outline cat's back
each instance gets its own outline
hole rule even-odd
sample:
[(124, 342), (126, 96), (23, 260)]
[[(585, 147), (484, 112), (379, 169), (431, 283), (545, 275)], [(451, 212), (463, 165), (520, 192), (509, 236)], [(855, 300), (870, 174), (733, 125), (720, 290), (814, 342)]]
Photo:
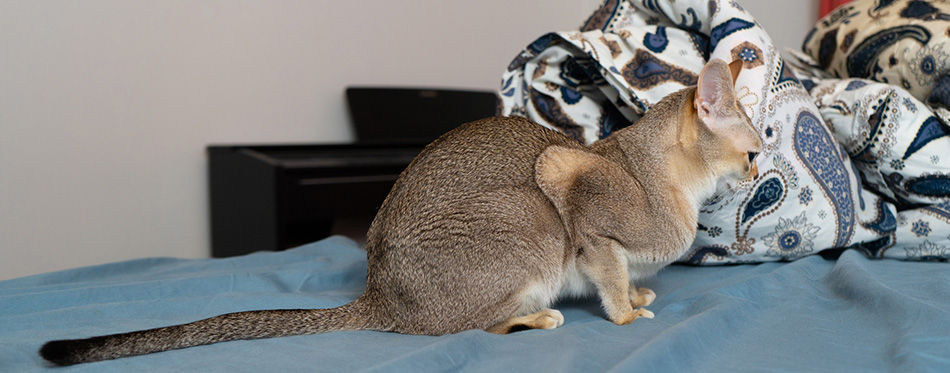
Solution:
[(534, 185), (534, 163), (540, 153), (548, 146), (555, 145), (584, 147), (559, 133), (541, 126), (527, 119), (519, 117), (493, 117), (465, 124), (444, 135), (426, 147), (401, 176), (394, 189), (393, 194), (428, 192), (451, 198), (453, 192), (475, 192), (512, 186)]
[(585, 148), (581, 144), (555, 131), (543, 127), (527, 119), (519, 117), (493, 117), (465, 124), (447, 133), (426, 147), (413, 161), (402, 174), (381, 207), (367, 237), (371, 247), (379, 239), (387, 238), (387, 241), (399, 237), (420, 237), (427, 228), (423, 226), (432, 222), (451, 221), (457, 217), (479, 222), (497, 221), (518, 213), (514, 208), (538, 208), (543, 197), (534, 178), (534, 163), (543, 150), (551, 145)]

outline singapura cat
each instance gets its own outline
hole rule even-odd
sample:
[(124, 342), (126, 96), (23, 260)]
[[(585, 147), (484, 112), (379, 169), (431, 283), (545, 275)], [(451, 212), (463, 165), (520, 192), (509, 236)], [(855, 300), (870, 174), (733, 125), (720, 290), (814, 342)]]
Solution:
[(556, 328), (565, 322), (560, 312), (547, 308), (562, 295), (599, 294), (608, 319), (622, 325), (654, 314), (644, 308), (656, 298), (653, 291), (632, 284), (683, 256), (695, 237), (699, 207), (718, 187), (756, 176), (752, 159), (762, 146), (760, 138), (736, 100), (734, 79), (741, 69), (741, 60), (729, 65), (716, 59), (704, 66), (697, 85), (672, 94), (660, 101), (638, 122), (588, 146), (525, 119), (510, 117), (485, 119), (460, 126), (427, 146), (401, 175), (378, 212), (367, 235), (368, 274), (366, 292), (352, 303), (331, 309), (271, 310), (227, 314), (183, 325), (77, 340), (52, 341), (39, 351), (45, 359), (64, 366), (234, 340), (264, 338), (347, 330), (372, 330), (416, 334), (438, 335), (472, 329), (501, 333), (527, 328)]

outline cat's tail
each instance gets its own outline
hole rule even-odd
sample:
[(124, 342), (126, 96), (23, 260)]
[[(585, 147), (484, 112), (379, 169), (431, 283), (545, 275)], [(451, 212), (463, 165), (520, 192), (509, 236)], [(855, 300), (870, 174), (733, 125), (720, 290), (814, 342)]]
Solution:
[(186, 324), (140, 331), (75, 340), (63, 340), (47, 342), (40, 350), (40, 354), (44, 359), (61, 366), (120, 358), (235, 340), (268, 338), (349, 330), (388, 330), (387, 326), (380, 321), (365, 304), (358, 300), (340, 307), (328, 309), (268, 310), (230, 313)]

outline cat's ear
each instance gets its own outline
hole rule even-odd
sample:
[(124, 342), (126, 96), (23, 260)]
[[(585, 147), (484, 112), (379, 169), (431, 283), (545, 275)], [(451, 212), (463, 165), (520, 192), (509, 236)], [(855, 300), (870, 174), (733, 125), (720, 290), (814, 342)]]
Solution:
[(734, 86), (739, 74), (743, 68), (744, 62), (740, 59), (729, 63), (729, 68), (732, 78), (733, 86)]
[(734, 83), (742, 67), (741, 59), (727, 65), (723, 60), (713, 59), (708, 62), (701, 71), (695, 94), (694, 106), (701, 120), (708, 125), (715, 123), (723, 115), (735, 107), (735, 92)]

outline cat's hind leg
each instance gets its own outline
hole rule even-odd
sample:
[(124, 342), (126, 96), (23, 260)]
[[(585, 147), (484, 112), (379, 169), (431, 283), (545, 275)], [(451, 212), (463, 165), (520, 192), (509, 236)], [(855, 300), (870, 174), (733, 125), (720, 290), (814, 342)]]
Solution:
[(505, 334), (530, 329), (554, 329), (564, 324), (564, 318), (560, 311), (549, 309), (545, 309), (538, 312), (524, 316), (513, 317), (487, 328), (486, 331), (496, 334)]

